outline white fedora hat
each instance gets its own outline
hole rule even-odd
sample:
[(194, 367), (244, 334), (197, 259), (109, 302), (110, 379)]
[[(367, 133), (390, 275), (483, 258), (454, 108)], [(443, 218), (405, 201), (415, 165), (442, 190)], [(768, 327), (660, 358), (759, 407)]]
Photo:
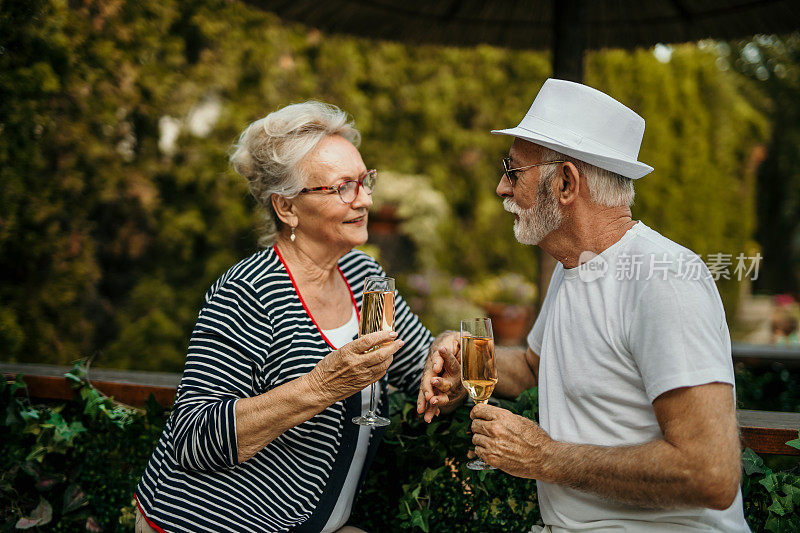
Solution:
[(503, 130), (492, 130), (492, 134), (498, 134), (514, 136), (557, 151), (582, 161), (632, 179), (638, 179), (653, 171), (652, 167), (637, 160), (645, 127), (645, 120), (636, 113), (608, 95), (585, 85), (551, 78), (544, 83), (528, 112), (517, 127)]

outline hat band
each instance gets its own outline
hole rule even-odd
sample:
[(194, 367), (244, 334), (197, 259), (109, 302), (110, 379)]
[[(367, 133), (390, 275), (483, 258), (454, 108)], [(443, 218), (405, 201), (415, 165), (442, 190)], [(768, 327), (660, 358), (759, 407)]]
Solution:
[[(596, 155), (615, 156), (630, 161), (636, 161), (638, 157), (638, 153), (633, 155), (619, 150), (600, 141), (592, 137), (587, 137), (561, 125), (528, 113), (518, 127), (534, 134), (552, 139), (555, 142), (577, 150), (586, 151), (586, 149), (581, 146), (586, 145), (601, 148), (602, 151)], [(537, 123), (541, 125), (541, 129), (532, 129), (525, 124), (530, 121)]]

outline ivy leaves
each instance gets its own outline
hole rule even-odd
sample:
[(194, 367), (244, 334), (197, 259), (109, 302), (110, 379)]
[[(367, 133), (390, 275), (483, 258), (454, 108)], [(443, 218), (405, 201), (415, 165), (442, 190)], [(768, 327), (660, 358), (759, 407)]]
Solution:
[[(742, 454), (742, 464), (745, 475), (742, 484), (745, 512), (748, 522), (754, 530), (764, 530), (776, 533), (786, 533), (800, 531), (800, 477), (797, 473), (797, 469), (787, 472), (775, 472), (765, 464), (764, 460), (748, 447)], [(787, 441), (788, 446), (800, 449), (800, 438)]]
[[(353, 513), (354, 520), (371, 530), (382, 531), (408, 530), (443, 533), (482, 531), (526, 531), (540, 519), (535, 481), (511, 477), (500, 472), (472, 471), (466, 468), (471, 442), (469, 406), (462, 406), (448, 416), (436, 418), (429, 425), (417, 417), (412, 400), (398, 391), (388, 397), (392, 420)], [(501, 401), (502, 406), (525, 416), (534, 417), (537, 411), (536, 389), (524, 392), (515, 402)], [(395, 509), (394, 513), (375, 514), (375, 508)]]
[(29, 516), (24, 516), (19, 519), (15, 525), (16, 529), (29, 529), (38, 526), (42, 526), (48, 524), (52, 519), (52, 507), (49, 502), (42, 497), (39, 501), (39, 503)]
[(135, 409), (129, 408), (116, 403), (110, 398), (104, 395), (91, 386), (88, 380), (89, 360), (82, 360), (73, 364), (72, 368), (65, 376), (79, 392), (84, 406), (83, 413), (95, 421), (100, 417), (104, 418), (122, 430), (133, 421), (137, 413)]
[(22, 530), (42, 528), (75, 531), (128, 531), (132, 529), (134, 512), (131, 495), (152, 447), (166, 420), (165, 410), (150, 397), (147, 411), (142, 412), (116, 403), (92, 387), (87, 378), (88, 361), (78, 361), (66, 376), (76, 390), (75, 401), (59, 405), (34, 403), (27, 397), (25, 383), (20, 375), (12, 381), (0, 380), (0, 506), (0, 524)]

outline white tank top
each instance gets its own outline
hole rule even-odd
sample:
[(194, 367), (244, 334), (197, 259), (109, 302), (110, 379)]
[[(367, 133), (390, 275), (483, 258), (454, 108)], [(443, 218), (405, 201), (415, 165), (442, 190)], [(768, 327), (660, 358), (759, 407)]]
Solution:
[[(357, 444), (343, 487), (336, 504), (325, 526), (321, 533), (332, 533), (345, 525), (350, 515), (357, 487), (363, 468), (369, 444), (370, 427), (360, 426)], [(337, 349), (352, 341), (358, 333), (358, 320), (354, 307), (351, 316), (347, 323), (337, 328), (322, 331), (333, 346)], [(370, 398), (370, 386), (361, 391), (362, 413), (368, 411)], [(344, 424), (352, 423), (349, 419)]]

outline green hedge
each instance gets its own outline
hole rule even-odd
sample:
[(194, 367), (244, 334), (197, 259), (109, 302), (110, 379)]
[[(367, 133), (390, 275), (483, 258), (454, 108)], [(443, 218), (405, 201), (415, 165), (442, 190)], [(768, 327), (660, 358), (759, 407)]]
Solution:
[[(94, 353), (105, 367), (181, 371), (187, 343), (206, 289), (230, 266), (255, 251), (255, 213), (243, 180), (230, 172), (225, 151), (247, 123), (283, 105), (312, 98), (336, 104), (352, 114), (364, 137), (361, 152), (367, 165), (381, 170), (375, 200), (398, 191), (390, 173), (424, 176), (427, 187), (415, 190), (415, 202), (432, 206), (439, 195), (448, 203), (441, 228), (413, 229), (417, 237), (429, 236), (427, 246), (418, 242), (414, 273), (434, 266), (449, 280), (458, 275), (472, 284), (497, 273), (514, 272), (534, 280), (538, 267), (534, 248), (519, 245), (513, 237), (513, 221), (494, 192), (500, 176), (499, 158), (509, 150), (510, 138), (488, 134), (490, 129), (516, 125), (551, 72), (549, 53), (506, 50), (485, 46), (469, 49), (412, 46), (327, 35), (283, 21), (246, 3), (226, 0), (147, 0), (104, 3), (46, 0), (0, 1), (0, 59), (0, 279), (0, 360), (64, 364), (86, 353)], [(750, 83), (741, 76), (717, 69), (717, 53), (708, 47), (676, 45), (670, 62), (662, 65), (648, 50), (590, 52), (586, 58), (586, 81), (632, 107), (648, 120), (640, 158), (657, 169), (637, 184), (634, 217), (707, 258), (709, 253), (753, 254), (754, 184), (752, 149), (768, 138), (769, 123), (754, 106)], [(209, 133), (191, 127), (189, 118), (200, 109), (220, 110), (218, 119)], [(740, 289), (736, 281), (720, 280), (719, 289), (731, 319)], [(765, 184), (792, 201), (782, 190), (784, 174), (797, 166), (790, 157)], [(171, 150), (161, 146), (161, 126), (181, 123), (180, 135)], [(434, 317), (454, 304), (448, 294), (431, 302)], [(797, 137), (788, 135), (781, 146), (795, 147)]]
[[(167, 413), (151, 398), (145, 410), (127, 409), (100, 395), (85, 379), (85, 367), (78, 365), (67, 375), (76, 389), (75, 400), (64, 404), (32, 404), (27, 397), (22, 378), (0, 384), (0, 529), (7, 531), (29, 528), (41, 531), (131, 531), (134, 520), (133, 491), (166, 420)], [(540, 519), (534, 480), (518, 479), (500, 472), (471, 472), (464, 465), (470, 447), (469, 410), (465, 407), (428, 425), (416, 417), (413, 400), (398, 392), (390, 396), (392, 422), (353, 513), (353, 519), (372, 531), (436, 531), (441, 533), (476, 531), (525, 531)], [(749, 449), (743, 454), (745, 514), (754, 531), (800, 531), (800, 480), (796, 469), (776, 473)], [(536, 415), (538, 402), (535, 388), (525, 392), (514, 402), (500, 402), (503, 406), (530, 418)]]
[(166, 413), (151, 396), (147, 410), (134, 410), (119, 405), (101, 395), (85, 381), (85, 368), (77, 365), (67, 376), (76, 386), (75, 401), (59, 404), (32, 404), (28, 398), (21, 375), (12, 383), (0, 382), (0, 470), (0, 527), (4, 532), (36, 527), (43, 531), (132, 531), (135, 518), (132, 493), (166, 421)]
[[(451, 415), (427, 424), (416, 415), (415, 401), (398, 392), (390, 396), (390, 408), (392, 421), (352, 515), (352, 520), (370, 531), (396, 531), (409, 529), (447, 533), (456, 532), (525, 531), (540, 519), (535, 480), (515, 478), (501, 472), (471, 471), (465, 467), (471, 443), (469, 408), (462, 406)], [(501, 402), (503, 406), (526, 416), (533, 417), (537, 414), (537, 395), (535, 387), (524, 393), (514, 402)], [(395, 512), (375, 512), (384, 508)]]

